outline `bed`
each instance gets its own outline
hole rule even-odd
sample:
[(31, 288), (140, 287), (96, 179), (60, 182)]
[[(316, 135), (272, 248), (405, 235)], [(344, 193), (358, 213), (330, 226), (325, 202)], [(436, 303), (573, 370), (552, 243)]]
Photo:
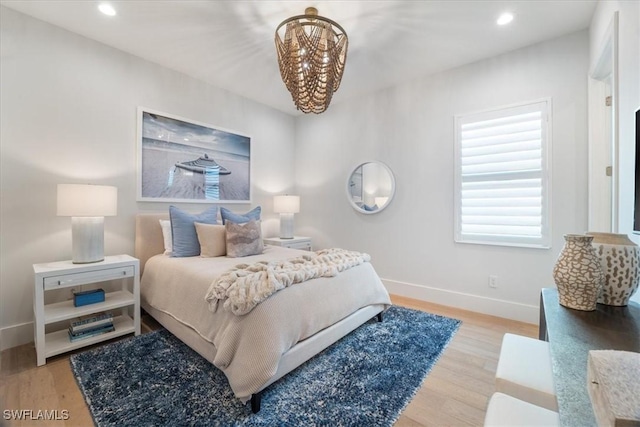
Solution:
[(241, 263), (251, 264), (261, 260), (271, 261), (293, 258), (309, 252), (267, 245), (263, 254), (240, 258), (203, 258), (199, 257), (175, 258), (163, 254), (164, 244), (159, 219), (168, 219), (168, 214), (138, 214), (136, 218), (135, 253), (141, 264), (141, 304), (143, 309), (174, 335), (206, 359), (224, 372), (236, 397), (243, 402), (251, 401), (252, 412), (259, 412), (261, 391), (327, 347), (372, 318), (382, 319), (382, 312), (391, 305), (388, 293), (370, 263), (364, 263), (344, 271), (333, 277), (312, 279), (281, 290), (259, 304), (248, 314), (240, 316), (218, 307), (215, 313), (211, 311), (204, 297), (215, 278)]

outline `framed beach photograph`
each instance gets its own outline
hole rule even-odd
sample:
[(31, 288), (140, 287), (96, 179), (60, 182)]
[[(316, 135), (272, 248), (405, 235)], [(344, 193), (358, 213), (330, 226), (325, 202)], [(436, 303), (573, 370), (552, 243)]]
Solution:
[(144, 108), (138, 107), (138, 179), (137, 200), (149, 202), (175, 202), (208, 203), (214, 202), (245, 203), (251, 202), (251, 166), (250, 137), (236, 132)]

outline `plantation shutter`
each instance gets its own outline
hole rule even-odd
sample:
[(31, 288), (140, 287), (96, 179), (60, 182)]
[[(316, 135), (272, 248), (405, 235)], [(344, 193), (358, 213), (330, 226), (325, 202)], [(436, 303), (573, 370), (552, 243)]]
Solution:
[(548, 247), (550, 231), (548, 213), (549, 188), (548, 177), (548, 101), (480, 113), (456, 117), (456, 238), (457, 242), (496, 244), (537, 247)]

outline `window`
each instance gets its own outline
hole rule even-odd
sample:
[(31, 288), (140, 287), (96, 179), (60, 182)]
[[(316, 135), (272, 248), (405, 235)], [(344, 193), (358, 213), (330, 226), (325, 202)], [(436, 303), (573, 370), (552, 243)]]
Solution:
[(455, 238), (456, 242), (548, 248), (550, 244), (549, 203), (550, 199), (549, 172), (549, 122), (550, 100), (456, 117), (456, 223)]

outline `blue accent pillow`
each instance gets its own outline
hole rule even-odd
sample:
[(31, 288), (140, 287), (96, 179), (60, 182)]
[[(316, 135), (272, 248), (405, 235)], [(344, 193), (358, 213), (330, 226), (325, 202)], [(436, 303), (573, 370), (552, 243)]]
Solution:
[(221, 206), (220, 211), (221, 215), (223, 224), (226, 224), (227, 221), (237, 224), (246, 223), (252, 220), (256, 221), (260, 220), (261, 212), (261, 207), (257, 205), (257, 207), (248, 212), (244, 214), (236, 214), (225, 208)]
[(184, 211), (174, 206), (170, 206), (169, 210), (171, 225), (173, 245), (172, 250), (172, 257), (184, 257), (199, 256), (201, 251), (194, 222), (209, 224), (217, 224), (217, 206), (212, 207), (199, 214), (192, 214)]

